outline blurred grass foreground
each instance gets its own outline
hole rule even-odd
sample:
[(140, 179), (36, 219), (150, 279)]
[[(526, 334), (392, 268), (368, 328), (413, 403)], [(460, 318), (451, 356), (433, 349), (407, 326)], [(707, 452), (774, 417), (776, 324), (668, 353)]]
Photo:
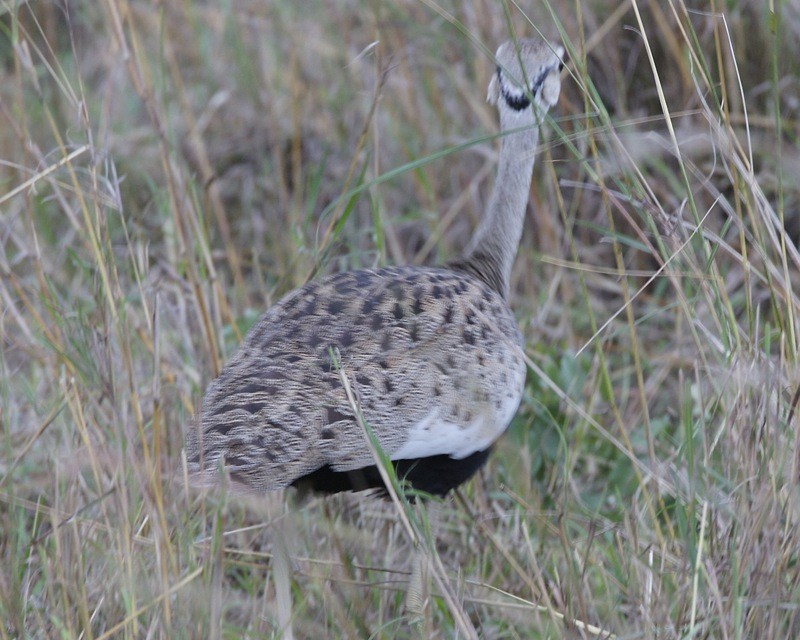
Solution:
[[(282, 637), (271, 563), (276, 522), (293, 532), (292, 627), (302, 638), (555, 638), (790, 638), (800, 636), (800, 481), (798, 400), (800, 321), (800, 5), (792, 0), (597, 0), (536, 2), (403, 0), (170, 2), (121, 0), (0, 2), (0, 638)], [(539, 31), (569, 51), (561, 98), (543, 134), (523, 241), (512, 279), (512, 304), (525, 337), (529, 369), (523, 405), (484, 473), (443, 504), (426, 545), (436, 560), (430, 600), (415, 618), (404, 605), (415, 543), (393, 504), (358, 494), (298, 502), (276, 495), (246, 499), (188, 489), (182, 456), (184, 427), (194, 417), (203, 391), (263, 309), (313, 274), (396, 263), (432, 263), (457, 255), (483, 211), (496, 167), (495, 112), (483, 99), (499, 42)]]

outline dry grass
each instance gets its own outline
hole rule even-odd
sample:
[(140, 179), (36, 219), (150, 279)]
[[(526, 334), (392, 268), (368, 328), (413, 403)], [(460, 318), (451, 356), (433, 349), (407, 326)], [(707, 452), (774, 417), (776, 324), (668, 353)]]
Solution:
[[(552, 0), (521, 11), (514, 3), (352, 0), (343, 2), (36, 2), (0, 1), (0, 427), (0, 637), (281, 637), (270, 561), (275, 530), (290, 532), (294, 626), (296, 637), (455, 637), (784, 638), (800, 636), (800, 474), (797, 417), (800, 201), (800, 12), (793, 2), (583, 1)], [(494, 113), (482, 100), (495, 46), (511, 33), (531, 34), (534, 24), (565, 43), (570, 57), (563, 95), (545, 138), (532, 190), (530, 217), (514, 276), (513, 303), (526, 337), (531, 370), (522, 409), (484, 474), (441, 507), (434, 536), (417, 510), (352, 495), (298, 503), (280, 496), (246, 501), (188, 491), (182, 468), (183, 425), (192, 417), (203, 390), (263, 308), (315, 272), (395, 262), (429, 262), (456, 254), (483, 210), (496, 163)], [(431, 560), (433, 597), (417, 619), (403, 606), (414, 539)]]

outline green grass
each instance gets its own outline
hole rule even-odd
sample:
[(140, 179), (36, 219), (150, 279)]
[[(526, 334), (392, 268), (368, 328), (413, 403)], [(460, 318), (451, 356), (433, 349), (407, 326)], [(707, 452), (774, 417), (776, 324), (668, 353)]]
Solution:
[[(411, 1), (169, 3), (123, 0), (93, 3), (14, 3), (0, 0), (0, 613), (0, 638), (283, 637), (276, 588), (290, 588), (295, 637), (561, 638), (788, 638), (800, 635), (800, 504), (797, 412), (800, 257), (800, 107), (800, 14), (793, 3), (551, 1), (531, 7), (486, 0), (440, 3)], [(237, 499), (220, 492), (203, 495), (187, 487), (182, 458), (183, 434), (206, 387), (263, 309), (313, 274), (388, 263), (431, 263), (458, 254), (484, 209), (496, 166), (495, 113), (482, 99), (494, 64), (487, 53), (512, 34), (531, 35), (535, 26), (564, 44), (570, 55), (560, 101), (543, 133), (526, 228), (513, 276), (512, 303), (526, 339), (530, 370), (521, 410), (482, 475), (442, 504), (432, 529), (416, 506), (355, 495), (297, 501), (281, 495)], [(404, 605), (416, 546), (430, 564), (432, 598), (415, 614)], [(273, 540), (280, 530), (291, 535), (292, 578), (273, 576)]]

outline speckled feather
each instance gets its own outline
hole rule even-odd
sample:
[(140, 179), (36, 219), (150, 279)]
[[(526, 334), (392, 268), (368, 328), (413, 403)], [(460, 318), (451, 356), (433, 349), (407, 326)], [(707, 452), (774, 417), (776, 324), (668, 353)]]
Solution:
[[(461, 426), (465, 436), (471, 435), (471, 445), (461, 438), (428, 451), (428, 455), (447, 454), (463, 457), (492, 444), (516, 409), (526, 373), (519, 345), (521, 338), (510, 310), (500, 295), (478, 279), (466, 273), (446, 269), (408, 266), (340, 273), (293, 291), (267, 311), (246, 337), (244, 343), (206, 393), (202, 409), (202, 429), (189, 429), (186, 452), (191, 467), (216, 475), (220, 461), (233, 480), (261, 491), (283, 487), (326, 464), (335, 471), (349, 471), (374, 464), (341, 382), (339, 366), (349, 378), (364, 417), (387, 454), (393, 459), (406, 443), (410, 429), (436, 409), (440, 419)], [(478, 421), (473, 434), (466, 433)]]

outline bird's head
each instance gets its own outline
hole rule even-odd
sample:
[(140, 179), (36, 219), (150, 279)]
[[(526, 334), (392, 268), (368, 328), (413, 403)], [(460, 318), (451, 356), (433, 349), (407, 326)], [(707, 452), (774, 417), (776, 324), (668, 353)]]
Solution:
[(564, 49), (560, 46), (553, 46), (542, 40), (521, 39), (502, 44), (496, 52), (497, 71), (493, 76), (489, 86), (487, 100), (492, 104), (497, 105), (501, 115), (501, 124), (505, 126), (522, 126), (531, 119), (537, 125), (549, 109), (557, 102), (560, 90), (560, 79), (559, 74), (563, 64)]

